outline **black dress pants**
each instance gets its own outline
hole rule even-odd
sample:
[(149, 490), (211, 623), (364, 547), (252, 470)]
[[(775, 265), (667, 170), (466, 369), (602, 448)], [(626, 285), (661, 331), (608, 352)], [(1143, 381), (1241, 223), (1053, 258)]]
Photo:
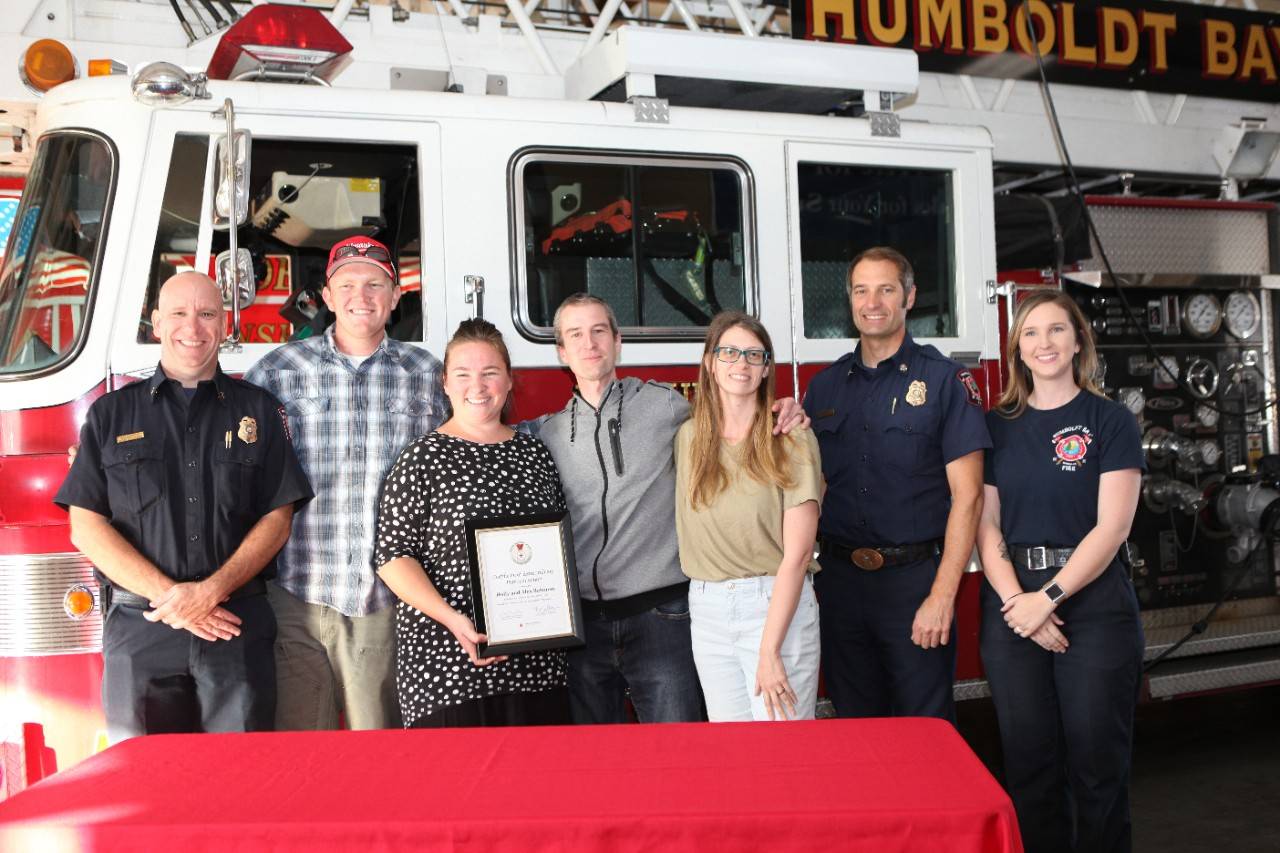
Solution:
[[(1116, 561), (1098, 578), (1062, 604), (1057, 612), (1070, 647), (1062, 654), (1048, 652), (1031, 640), (1019, 637), (1004, 623), (999, 596), (985, 583), (982, 592), (981, 652), (996, 709), (1003, 748), (1008, 791), (1014, 803), (1026, 853), (1078, 851), (1082, 853), (1118, 853), (1132, 848), (1128, 792), (1134, 713), (1140, 686), (1144, 643), (1134, 591), (1125, 569)], [(1055, 571), (1017, 571), (1023, 590), (1038, 591)]]
[(825, 688), (839, 717), (921, 716), (943, 718), (955, 723), (953, 689), (956, 661), (956, 642), (954, 623), (948, 644), (927, 650), (912, 643), (912, 626), (918, 609), (931, 590), (939, 560), (937, 556), (868, 573), (847, 561), (824, 555), (819, 558), (822, 569), (813, 579), (820, 610), (821, 663)]
[(277, 624), (265, 595), (253, 595), (225, 602), (222, 606), (241, 618), (240, 635), (230, 640), (205, 641), (188, 632), (145, 620), (142, 609), (113, 603), (103, 623), (103, 700), (111, 743), (135, 736), (160, 733), (269, 731), (273, 728), (276, 696), (274, 645)]

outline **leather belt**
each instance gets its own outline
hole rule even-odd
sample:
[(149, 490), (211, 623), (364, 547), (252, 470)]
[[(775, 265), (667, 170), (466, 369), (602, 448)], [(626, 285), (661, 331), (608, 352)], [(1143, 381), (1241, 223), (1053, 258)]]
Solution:
[[(104, 611), (114, 603), (128, 608), (151, 610), (149, 598), (137, 594), (118, 586), (107, 586), (104, 591), (109, 595)], [(228, 600), (232, 600), (266, 593), (266, 583), (261, 578), (255, 577), (231, 593)]]
[[(1059, 548), (1048, 546), (1010, 546), (1011, 561), (1016, 568), (1032, 571), (1041, 571), (1064, 567), (1076, 548)], [(1131, 564), (1129, 545), (1127, 541), (1120, 547), (1117, 556), (1122, 564), (1128, 568)]]
[(818, 538), (821, 554), (848, 561), (858, 568), (867, 571), (876, 571), (882, 568), (914, 562), (941, 554), (943, 543), (941, 539), (899, 546), (889, 546), (873, 547), (868, 546), (854, 547), (825, 538)]

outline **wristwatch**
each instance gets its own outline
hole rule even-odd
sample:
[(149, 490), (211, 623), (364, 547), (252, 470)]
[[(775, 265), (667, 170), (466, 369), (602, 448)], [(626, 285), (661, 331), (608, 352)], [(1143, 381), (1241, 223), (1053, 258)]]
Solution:
[(1067, 595), (1057, 582), (1052, 582), (1041, 590), (1049, 599), (1055, 605)]

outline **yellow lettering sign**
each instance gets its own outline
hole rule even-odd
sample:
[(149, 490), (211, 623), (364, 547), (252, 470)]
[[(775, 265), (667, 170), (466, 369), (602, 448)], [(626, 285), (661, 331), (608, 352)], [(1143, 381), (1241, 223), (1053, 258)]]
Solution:
[(1238, 58), (1235, 46), (1235, 26), (1229, 22), (1220, 20), (1206, 19), (1201, 24), (1203, 46), (1202, 69), (1205, 76), (1213, 78), (1223, 78), (1233, 76), (1238, 65)]
[(1248, 27), (1245, 46), (1238, 75), (1238, 80), (1247, 81), (1255, 75), (1259, 75), (1264, 83), (1274, 83), (1278, 78), (1266, 31), (1261, 25), (1253, 24)]
[[(903, 40), (906, 34), (908, 23), (906, 0), (865, 0), (865, 24), (869, 40), (880, 45), (896, 45)], [(890, 20), (887, 24), (884, 19), (885, 5), (890, 7)]]
[(961, 0), (917, 0), (916, 49), (931, 49), (940, 46), (947, 52), (960, 53), (963, 49), (962, 15)]
[(1149, 31), (1149, 37), (1150, 71), (1161, 73), (1168, 71), (1168, 59), (1167, 44), (1169, 35), (1176, 30), (1177, 24), (1176, 15), (1171, 13), (1156, 13), (1144, 11), (1139, 14), (1142, 28)]
[[(814, 37), (826, 39), (837, 38), (843, 41), (856, 42), (853, 0), (812, 0), (812, 19), (810, 23), (811, 31)], [(828, 17), (835, 17), (837, 21), (837, 32), (833, 35), (827, 32)]]
[(1019, 3), (1014, 14), (1013, 32), (1014, 40), (1018, 50), (1029, 55), (1035, 55), (1028, 32), (1027, 11), (1028, 5), (1035, 20), (1033, 24), (1037, 34), (1038, 50), (1043, 57), (1052, 53), (1056, 36), (1054, 15), (1044, 0), (1030, 0), (1030, 3)]
[(1097, 47), (1078, 44), (1076, 40), (1074, 3), (1064, 2), (1059, 6), (1061, 38), (1061, 58), (1064, 63), (1094, 66), (1097, 62)]
[(971, 32), (972, 52), (977, 53), (991, 53), (996, 54), (1005, 52), (1009, 46), (1009, 35), (1007, 22), (1007, 8), (1005, 0), (971, 0)]
[(1137, 20), (1132, 13), (1127, 10), (1104, 6), (1101, 10), (1100, 23), (1101, 31), (1100, 35), (1101, 49), (1100, 65), (1105, 68), (1114, 69), (1129, 67), (1135, 60), (1139, 49), (1139, 29)]

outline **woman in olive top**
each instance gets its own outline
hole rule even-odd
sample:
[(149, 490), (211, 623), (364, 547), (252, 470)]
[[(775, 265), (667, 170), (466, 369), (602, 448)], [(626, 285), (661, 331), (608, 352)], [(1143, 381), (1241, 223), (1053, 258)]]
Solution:
[(711, 721), (814, 718), (819, 660), (818, 610), (809, 573), (818, 569), (813, 550), (819, 511), (821, 472), (816, 439), (809, 429), (797, 429), (788, 436), (773, 436), (770, 414), (775, 395), (771, 341), (765, 328), (751, 316), (734, 311), (717, 314), (708, 330), (692, 418), (683, 425), (676, 437), (677, 493), (676, 521), (682, 569), (691, 578), (690, 605), (693, 654)]

